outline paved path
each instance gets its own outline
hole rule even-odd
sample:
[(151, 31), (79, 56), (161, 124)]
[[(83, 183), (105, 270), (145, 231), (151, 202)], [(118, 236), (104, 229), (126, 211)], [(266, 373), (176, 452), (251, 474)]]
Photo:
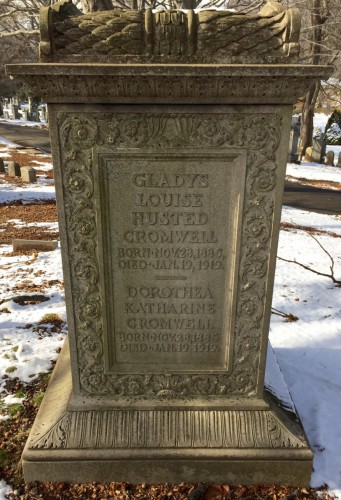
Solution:
[(321, 189), (292, 182), (285, 181), (285, 190), (282, 204), (294, 207), (325, 214), (341, 214), (341, 191)]
[(20, 145), (36, 147), (48, 153), (52, 152), (51, 151), (49, 133), (46, 128), (28, 127), (22, 126), (10, 125), (0, 122), (0, 136), (10, 141)]
[[(320, 213), (333, 214), (341, 214), (341, 191), (324, 190), (308, 186), (304, 186), (298, 183), (286, 182), (283, 203), (290, 206)], [(51, 152), (50, 142), (48, 130), (31, 127), (27, 127), (4, 124), (0, 122), (0, 135), (11, 141), (21, 145), (37, 147), (49, 153)]]

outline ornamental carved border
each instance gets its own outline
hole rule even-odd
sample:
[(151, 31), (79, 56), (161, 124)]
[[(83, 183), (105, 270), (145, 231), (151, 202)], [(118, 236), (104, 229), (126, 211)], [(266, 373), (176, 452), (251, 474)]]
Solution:
[(316, 81), (316, 75), (300, 76), (301, 77), (287, 75), (284, 70), (281, 74), (271, 75), (252, 75), (248, 74), (240, 76), (232, 75), (212, 75), (208, 74), (188, 75), (178, 74), (180, 75), (160, 74), (153, 72), (149, 75), (118, 74), (102, 76), (103, 75), (91, 75), (59, 74), (49, 78), (44, 74), (17, 76), (29, 86), (34, 93), (51, 102), (63, 102), (61, 96), (76, 102), (80, 100), (96, 98), (100, 97), (102, 102), (115, 101), (121, 103), (123, 99), (139, 99), (140, 102), (152, 100), (171, 103), (175, 100), (187, 102), (202, 102), (206, 97), (211, 102), (233, 102), (242, 98), (248, 102), (252, 101), (257, 103), (286, 102), (292, 103), (306, 92), (306, 89)]
[(65, 412), (52, 428), (30, 441), (30, 449), (122, 449), (189, 448), (262, 449), (267, 448), (274, 449), (307, 448), (307, 444), (296, 423), (291, 421), (290, 428), (286, 428), (278, 417), (271, 411), (173, 411), (119, 411), (89, 411)]
[[(275, 156), (280, 141), (281, 115), (277, 113), (260, 113), (256, 116), (243, 113), (142, 113), (120, 111), (103, 113), (59, 113), (57, 118), (60, 137), (62, 161), (61, 167), (67, 228), (69, 266), (71, 277), (75, 331), (78, 355), (80, 385), (82, 394), (156, 398), (161, 400), (168, 397), (188, 398), (203, 396), (254, 396), (257, 391), (257, 380), (258, 376), (267, 281), (270, 254), (277, 166)], [(210, 148), (225, 150), (229, 148), (247, 150), (247, 166), (241, 236), (241, 247), (235, 330), (233, 344), (233, 364), (231, 374), (144, 374), (138, 375), (116, 374), (105, 374), (103, 356), (103, 330), (97, 231), (92, 154), (99, 147), (119, 148), (126, 147), (161, 152), (188, 148), (206, 151)]]

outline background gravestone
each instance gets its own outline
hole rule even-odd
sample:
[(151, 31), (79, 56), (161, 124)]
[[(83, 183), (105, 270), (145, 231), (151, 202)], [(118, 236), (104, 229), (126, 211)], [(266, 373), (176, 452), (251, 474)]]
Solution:
[(21, 167), (21, 177), (23, 182), (33, 183), (36, 182), (37, 178), (36, 175), (36, 170), (32, 167)]
[(313, 138), (312, 153), (312, 159), (311, 161), (318, 163), (323, 163), (326, 152), (326, 143), (325, 138), (323, 134), (319, 135), (321, 136), (315, 137)]
[(334, 153), (333, 151), (329, 151), (326, 153), (325, 164), (330, 166), (334, 166)]
[(313, 160), (312, 158), (313, 148), (309, 146), (309, 147), (306, 148), (306, 150), (304, 158), (306, 162), (312, 162)]
[(23, 454), (25, 480), (166, 482), (207, 481), (234, 483), (309, 483), (313, 457), (296, 414), (288, 415), (264, 389), (265, 364), (278, 231), (293, 102), (317, 80), (330, 74), (333, 68), (293, 65), (298, 52), (299, 12), (272, 2), (255, 16), (223, 11), (108, 11), (82, 15), (72, 4), (66, 2), (41, 10), (41, 65), (9, 66), (8, 73), (23, 80), (47, 102), (57, 191), (70, 343), (64, 347)]
[(16, 162), (13, 161), (8, 163), (8, 175), (11, 177), (20, 177), (21, 175), (20, 164), (19, 164)]
[(299, 148), (299, 144), (301, 124), (301, 115), (297, 116), (293, 116), (292, 119), (290, 132), (289, 143), (289, 147), (288, 162), (297, 163), (301, 163), (298, 159), (299, 154), (298, 150)]

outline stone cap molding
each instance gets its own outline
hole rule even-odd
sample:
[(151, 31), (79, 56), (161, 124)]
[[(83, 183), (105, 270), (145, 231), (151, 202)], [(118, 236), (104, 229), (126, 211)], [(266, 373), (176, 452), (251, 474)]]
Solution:
[(148, 9), (144, 11), (133, 9), (116, 9), (84, 14), (69, 0), (63, 0), (53, 5), (41, 9), (40, 24), (41, 37), (40, 48), (40, 60), (46, 62), (97, 62), (108, 63), (125, 61), (130, 62), (180, 62), (267, 63), (294, 62), (299, 54), (299, 39), (301, 16), (299, 9), (286, 7), (272, 0), (268, 0), (267, 4), (256, 14), (250, 14), (228, 10), (167, 10), (155, 11)]
[(86, 64), (38, 63), (38, 64), (7, 65), (7, 74), (23, 81), (34, 93), (50, 103), (123, 103), (224, 104), (293, 104), (306, 93), (309, 87), (319, 80), (327, 78), (332, 74), (334, 68), (330, 66), (278, 65), (253, 65), (233, 64), (228, 65), (202, 64)]

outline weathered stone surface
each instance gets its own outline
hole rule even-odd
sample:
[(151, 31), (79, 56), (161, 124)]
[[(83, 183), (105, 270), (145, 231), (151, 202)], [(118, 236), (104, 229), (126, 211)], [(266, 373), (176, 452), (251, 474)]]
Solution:
[(339, 153), (338, 157), (338, 161), (336, 166), (339, 167), (341, 167), (341, 153)]
[(133, 10), (112, 10), (88, 13), (84, 15), (68, 2), (60, 2), (55, 5), (42, 9), (40, 55), (42, 60), (46, 62), (52, 61), (113, 62), (119, 61), (140, 62), (147, 61), (190, 62), (223, 63), (245, 62), (249, 63), (262, 62), (290, 62), (297, 57), (299, 49), (300, 11), (295, 8), (286, 9), (281, 4), (271, 1), (256, 15), (221, 10), (193, 11), (168, 10), (155, 12), (148, 8), (145, 12)]
[[(48, 101), (69, 325), (70, 360), (65, 346), (22, 458), (26, 480), (83, 481), (208, 481), (236, 483), (276, 482), (308, 485), (313, 458), (296, 415), (288, 418), (264, 392), (264, 376), (276, 251), (292, 108), (292, 104), (314, 82), (328, 76), (332, 68), (312, 66), (223, 64), (228, 60), (240, 62), (271, 57), (278, 63), (296, 50), (297, 27), (295, 13), (272, 2), (255, 17), (226, 12), (153, 12), (111, 11), (79, 16), (70, 3), (59, 4), (43, 12), (41, 52), (45, 59), (63, 63), (11, 66), (9, 73), (20, 78)], [(222, 64), (202, 64), (202, 60), (216, 60)], [(120, 61), (120, 64), (98, 64), (102, 61)], [(97, 64), (74, 64), (87, 59)], [(251, 34), (258, 50), (250, 48)]]
[(27, 251), (31, 250), (44, 251), (51, 251), (55, 250), (58, 246), (58, 241), (38, 240), (16, 239), (12, 240), (13, 247), (13, 251)]
[(5, 173), (5, 166), (4, 161), (1, 157), (0, 159), (0, 173)]
[(36, 177), (36, 172), (34, 168), (32, 167), (21, 167), (21, 177), (23, 182), (33, 183), (36, 182), (37, 178)]
[(313, 158), (313, 148), (309, 146), (309, 147), (306, 148), (305, 157), (304, 156), (305, 160), (305, 161), (310, 162), (314, 161)]
[(299, 153), (298, 148), (300, 136), (301, 120), (300, 116), (293, 116), (291, 126), (289, 141), (288, 163), (289, 162), (296, 163), (300, 163), (298, 159)]
[(66, 344), (59, 359), (24, 451), (23, 464), (26, 480), (55, 481), (98, 481), (104, 482), (125, 480), (132, 482), (169, 482), (194, 481), (221, 482), (223, 477), (228, 484), (265, 483), (278, 481), (282, 484), (309, 484), (312, 460), (312, 455), (296, 415), (284, 413), (272, 399), (268, 399), (269, 406), (264, 410), (197, 408), (187, 410), (183, 408), (168, 410), (129, 408), (97, 408), (93, 405), (91, 410), (69, 411), (68, 402), (72, 388), (68, 345)]
[(267, 104), (271, 103), (282, 104), (290, 104), (305, 93), (307, 88), (327, 73), (331, 74), (333, 67), (290, 65), (208, 65), (182, 64), (174, 65), (144, 64), (130, 64), (104, 65), (92, 64), (81, 66), (74, 64), (7, 65), (8, 74), (20, 79), (28, 85), (35, 95), (39, 95), (50, 103), (99, 103), (108, 104), (116, 103), (195, 104), (209, 103), (214, 104)]
[(326, 153), (325, 164), (330, 166), (334, 166), (334, 153), (333, 151), (329, 151)]
[(313, 138), (312, 152), (311, 156), (312, 160), (311, 161), (318, 163), (323, 163), (326, 152), (326, 143), (325, 139), (323, 135), (319, 137)]
[[(274, 157), (280, 146), (281, 122), (288, 119), (288, 112), (268, 107), (258, 108), (258, 116), (253, 116), (246, 107), (237, 112), (228, 107), (217, 110), (208, 107), (200, 114), (195, 108), (152, 112), (131, 107), (114, 112), (98, 108), (86, 113), (61, 112), (49, 119), (59, 132), (59, 140), (64, 146), (61, 159), (63, 168), (59, 175), (65, 198), (66, 232), (69, 236), (70, 282), (74, 291), (73, 298), (79, 305), (74, 311), (76, 330), (81, 331), (95, 345), (104, 345), (104, 351), (89, 350), (86, 343), (77, 340), (77, 352), (81, 354), (78, 368), (80, 393), (86, 395), (104, 395), (109, 391), (127, 402), (138, 395), (152, 401), (168, 396), (181, 400), (215, 398), (257, 397), (261, 390), (259, 348), (266, 319), (263, 315), (276, 191), (276, 178), (283, 173)], [(170, 353), (155, 353), (149, 349), (156, 341), (151, 339), (141, 342), (120, 341), (121, 336), (113, 332), (111, 325), (116, 324), (115, 332), (127, 331), (132, 335), (142, 327), (127, 330), (127, 321), (139, 304), (153, 302), (152, 295), (133, 301), (129, 294), (130, 287), (137, 288), (150, 283), (151, 287), (178, 287), (179, 298), (156, 300), (156, 311), (147, 315), (159, 321), (163, 317), (196, 319), (208, 324), (205, 343), (201, 340), (171, 342)], [(192, 204), (191, 219), (187, 226), (184, 218), (148, 222), (149, 213), (164, 218), (163, 211), (181, 213), (181, 207), (166, 208), (164, 200), (156, 210), (151, 205), (165, 192), (174, 194)], [(181, 302), (181, 290), (186, 286), (206, 296), (196, 301), (185, 295)], [(108, 228), (115, 227), (113, 235), (95, 225), (94, 220), (102, 220), (105, 213)], [(181, 305), (189, 300), (198, 308), (181, 315)], [(239, 292), (226, 294), (236, 286), (231, 280), (231, 275), (240, 277)], [(103, 297), (109, 297), (115, 308), (102, 315), (106, 307)], [(246, 358), (244, 348), (252, 331), (252, 349)], [(128, 370), (135, 375), (124, 373), (127, 356), (136, 360), (135, 367), (128, 363)], [(119, 369), (112, 366), (110, 348), (120, 363)], [(149, 151), (149, 167), (144, 175), (145, 151)], [(155, 374), (145, 377), (150, 370), (169, 373), (167, 377)], [(108, 281), (100, 280), (104, 270), (112, 269), (113, 274), (106, 272)], [(255, 234), (261, 232), (263, 238), (256, 248)], [(91, 151), (94, 159), (85, 171), (81, 166), (88, 164)], [(134, 316), (138, 320), (147, 316), (141, 311)], [(147, 203), (149, 210), (137, 207), (138, 203)], [(243, 304), (252, 304), (252, 312), (244, 309)], [(87, 273), (90, 264), (97, 279)], [(210, 373), (200, 374), (206, 363)], [(148, 351), (148, 363), (140, 362)], [(176, 187), (175, 182), (186, 182), (185, 186)], [(196, 196), (183, 198), (188, 191)], [(255, 276), (251, 271), (255, 265), (258, 270)], [(129, 179), (137, 175), (134, 186)], [(140, 354), (131, 353), (135, 345)], [(208, 174), (213, 168), (217, 174), (213, 176)], [(207, 312), (202, 316), (199, 312), (200, 308)], [(139, 155), (132, 155), (132, 147)], [(122, 342), (120, 357), (117, 352)], [(166, 349), (160, 340), (160, 349)]]
[(20, 177), (21, 175), (21, 168), (19, 163), (13, 161), (8, 163), (8, 175), (11, 177)]

